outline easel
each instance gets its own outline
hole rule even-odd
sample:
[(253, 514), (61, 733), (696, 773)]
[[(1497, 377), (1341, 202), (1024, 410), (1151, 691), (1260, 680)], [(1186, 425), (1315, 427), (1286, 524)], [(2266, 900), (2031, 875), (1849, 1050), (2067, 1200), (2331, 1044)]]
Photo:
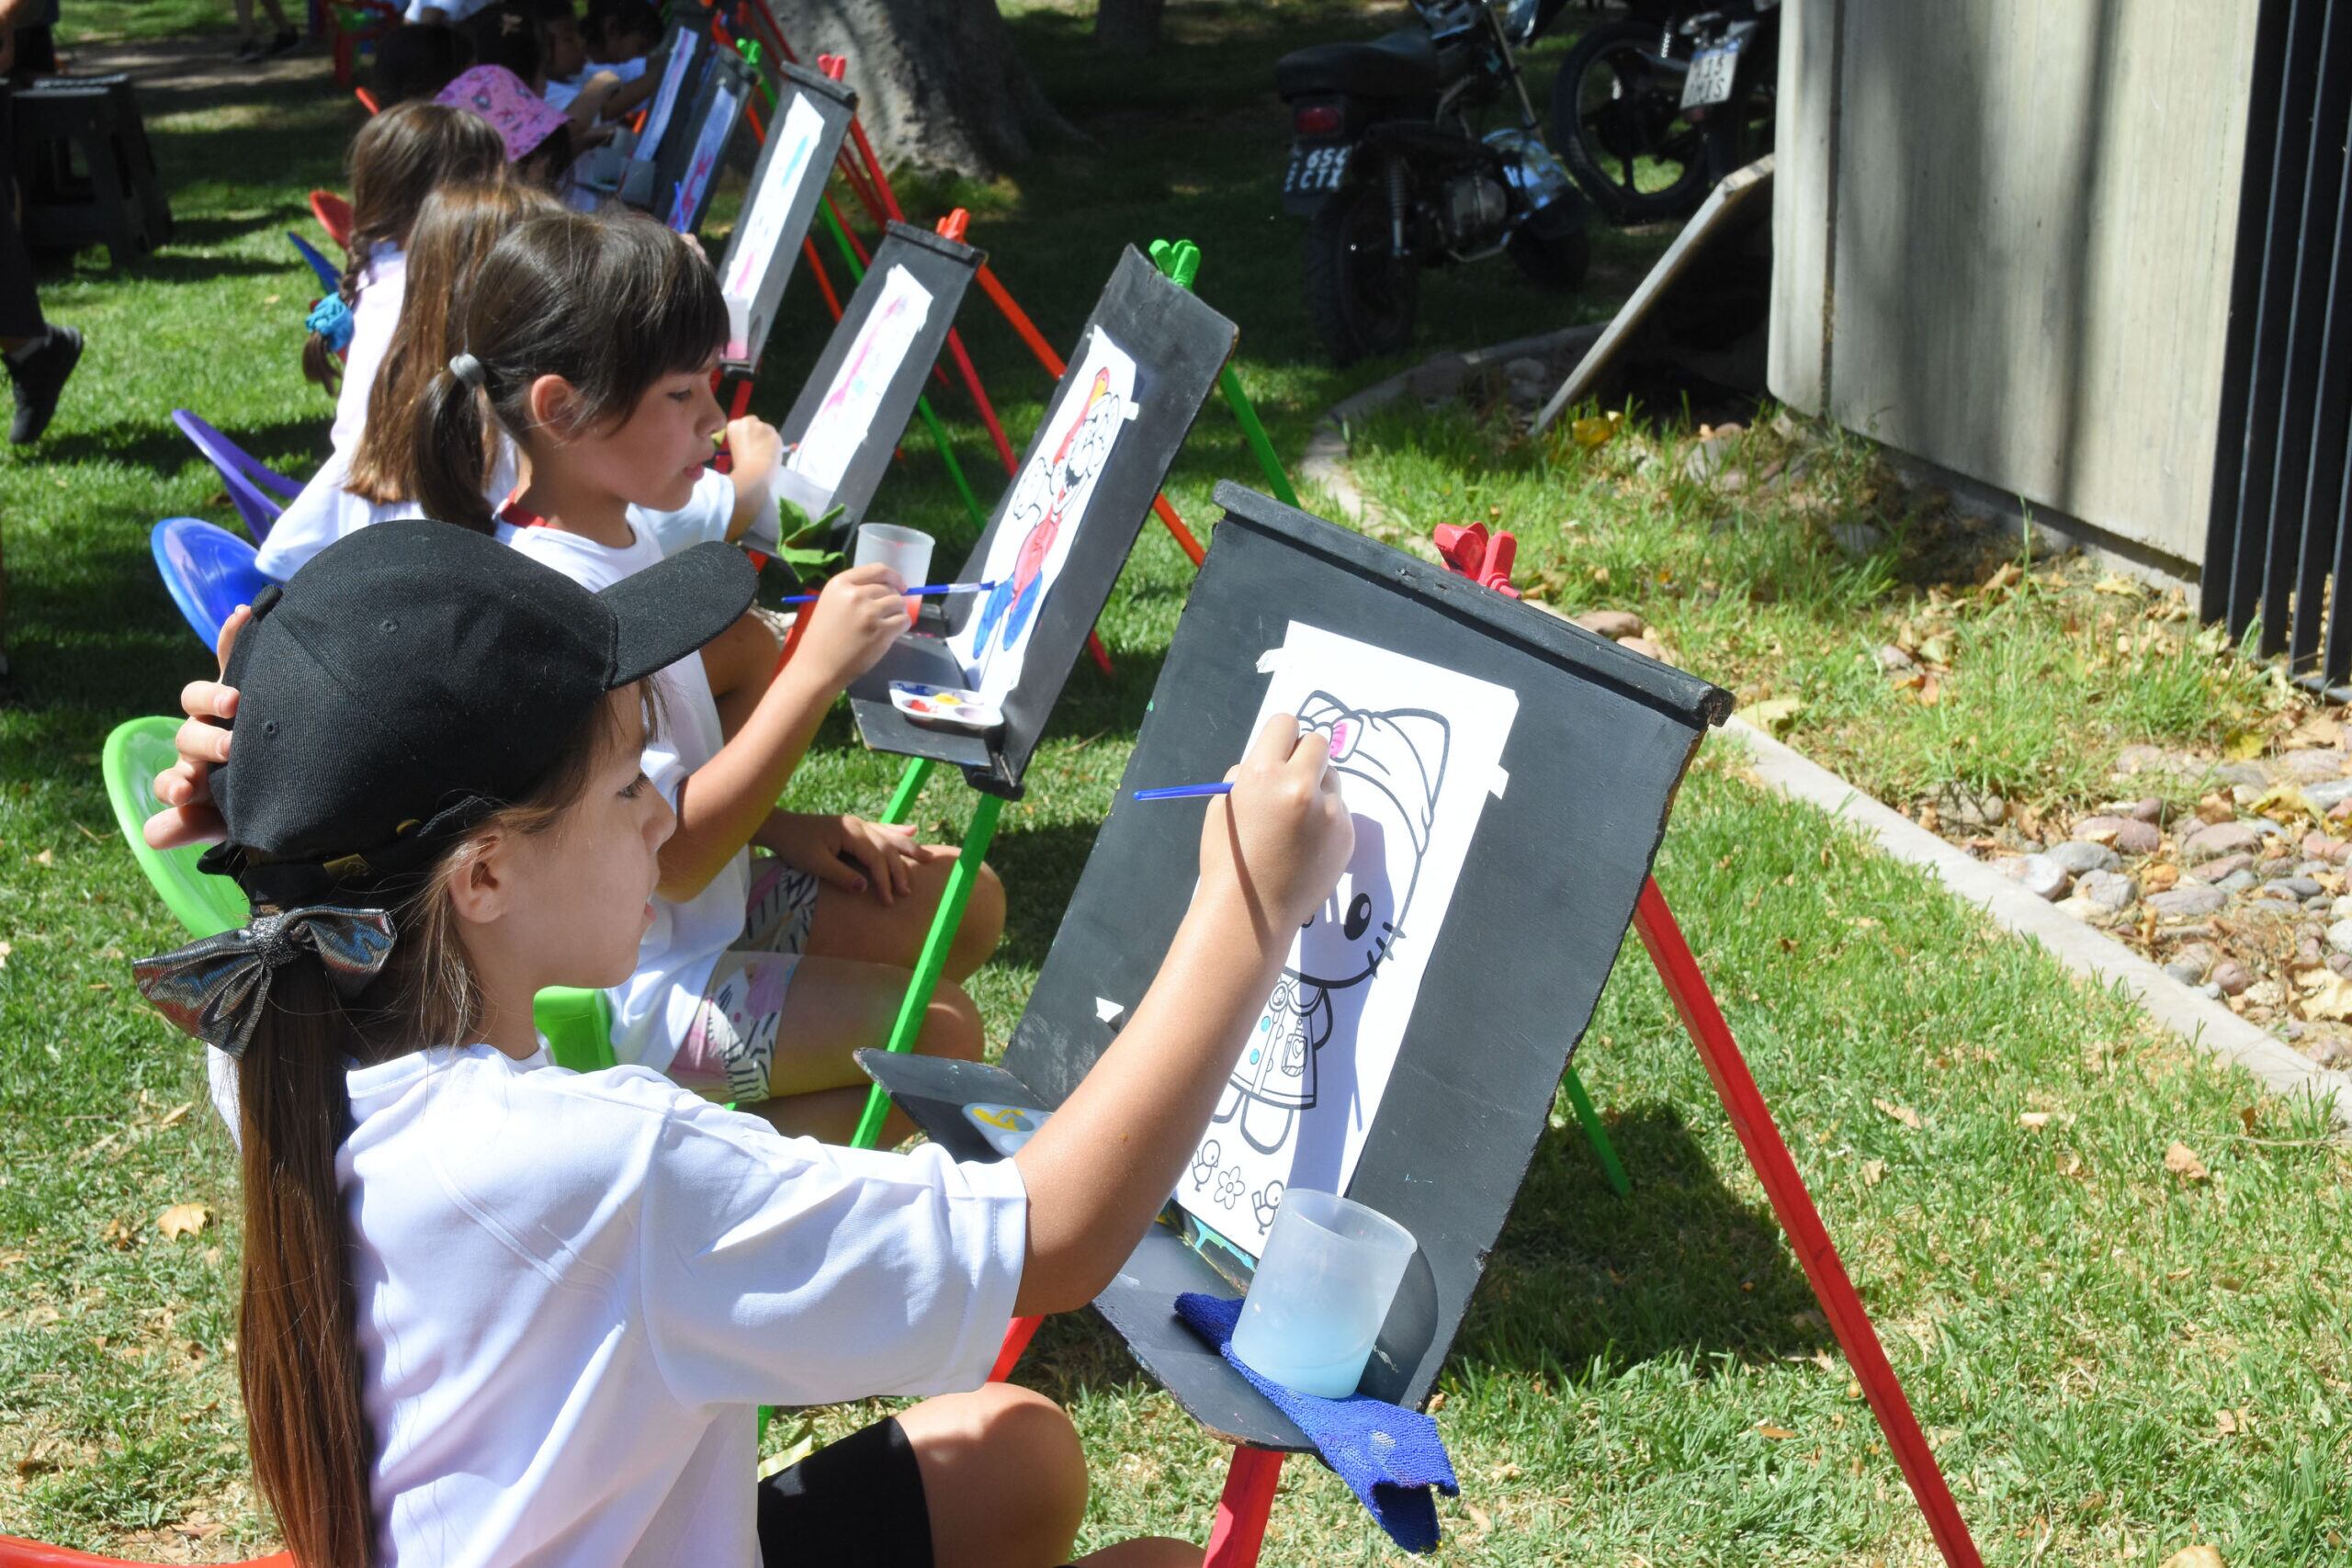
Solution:
[[(1238, 743), (1257, 682), (1235, 636), (1264, 634), (1272, 596), (1315, 592), (1301, 615), (1340, 631), (1380, 626), (1465, 673), (1500, 679), (1532, 658), (1577, 678), (1546, 686), (1549, 718), (1529, 732), (1514, 769), (1542, 768), (1558, 790), (1589, 801), (1571, 873), (1553, 854), (1519, 866), (1508, 846), (1526, 844), (1547, 807), (1518, 782), (1487, 807), (1498, 818), (1477, 883), (1488, 921), (1553, 920), (1564, 934), (1543, 979), (1471, 976), (1440, 959), (1427, 972), (1419, 1006), (1443, 1012), (1475, 1000), (1498, 1041), (1583, 1032), (1629, 923), (1659, 973), (1947, 1563), (1974, 1568), (1981, 1561), (1871, 1324), (1649, 867), (1673, 788), (1704, 727), (1721, 719), (1728, 694), (1471, 591), (1470, 581), (1502, 570), (1509, 541), (1453, 534), (1447, 573), (1224, 484), (1220, 544), (1178, 628), (1161, 682), (1198, 698), (1190, 722), (1147, 728), (1121, 785), (1204, 775)], [(1381, 1107), (1347, 1190), (1415, 1230), (1429, 1267), (1401, 1291), (1364, 1385), (1374, 1396), (1418, 1407), (1431, 1393), (1545, 1115), (1569, 1051), (1534, 1046), (1462, 1057), (1442, 1023), (1409, 1032), (1396, 1064), (1416, 1092)], [(1148, 985), (1182, 900), (1135, 898), (1128, 890), (1174, 880), (1190, 846), (1123, 804), (1108, 818), (1003, 1063), (994, 1066), (861, 1055), (861, 1062), (955, 1158), (990, 1157), (961, 1111), (977, 1100), (1053, 1108), (1074, 1089), (1117, 1025), (1093, 1021), (1099, 995), (1131, 1003)], [(1213, 1568), (1244, 1568), (1258, 1559), (1285, 1455), (1312, 1445), (1172, 1318), (1168, 1304), (1183, 1289), (1231, 1291), (1175, 1230), (1154, 1226), (1095, 1304), (1141, 1362), (1204, 1427), (1235, 1446), (1206, 1557)], [(1414, 1151), (1434, 1146), (1454, 1151), (1436, 1182)], [(1605, 750), (1575, 743), (1599, 724), (1613, 738)]]

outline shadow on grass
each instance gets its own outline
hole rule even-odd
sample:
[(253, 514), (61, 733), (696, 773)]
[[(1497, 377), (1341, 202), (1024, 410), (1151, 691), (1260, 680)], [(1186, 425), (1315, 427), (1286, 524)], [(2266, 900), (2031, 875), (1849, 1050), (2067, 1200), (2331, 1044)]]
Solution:
[[(166, 418), (164, 423), (118, 423), (54, 437), (44, 450), (45, 458), (57, 464), (95, 460), (145, 468), (166, 479), (180, 475), (190, 462), (205, 462), (197, 446)], [(309, 452), (324, 447), (331, 410), (317, 416), (232, 427), (217, 423), (218, 410), (198, 407), (190, 411), (211, 423), (232, 443), (295, 481), (306, 481), (325, 453), (303, 462), (287, 462), (283, 455), (290, 451)]]
[[(1490, 1377), (1540, 1374), (1560, 1382), (1589, 1372), (1610, 1377), (1653, 1359), (1687, 1363), (1701, 1374), (1722, 1357), (1753, 1360), (1811, 1353), (1832, 1343), (1811, 1292), (1770, 1210), (1728, 1190), (1676, 1108), (1653, 1101), (1615, 1119), (1611, 1135), (1634, 1185), (1631, 1197), (1620, 1198), (1608, 1187), (1581, 1134), (1573, 1124), (1545, 1135), (1455, 1343), (1442, 1383), (1476, 1388)], [(1022, 1364), (1017, 1380), (1055, 1396), (1133, 1386), (1143, 1375), (1117, 1336), (1092, 1312), (1060, 1315), (1045, 1324)]]

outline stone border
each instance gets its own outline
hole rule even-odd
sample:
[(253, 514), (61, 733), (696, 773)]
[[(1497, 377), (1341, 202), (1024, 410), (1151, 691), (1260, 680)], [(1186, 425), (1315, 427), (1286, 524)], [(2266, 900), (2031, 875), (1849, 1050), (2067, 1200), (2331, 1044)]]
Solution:
[[(1758, 778), (1775, 792), (1809, 804), (1868, 833), (1887, 855), (1930, 871), (1951, 895), (2011, 933), (2038, 942), (2075, 976), (2104, 990), (2119, 991), (2184, 1043), (2245, 1068), (2280, 1096), (2305, 1096), (2326, 1104), (2338, 1129), (2352, 1132), (2352, 1075), (2322, 1067), (2279, 1039), (2173, 979), (2147, 959), (2030, 892), (2006, 874), (1921, 827), (1743, 719), (1733, 717), (1724, 728), (1747, 750)], [(1346, 515), (1359, 525), (1382, 516), (1348, 473), (1347, 423), (1397, 399), (1418, 383), (1453, 386), (1474, 368), (1565, 347), (1581, 333), (1597, 339), (1601, 324), (1574, 327), (1466, 353), (1442, 355), (1364, 389), (1331, 408), (1317, 423), (1298, 471), (1331, 494)]]

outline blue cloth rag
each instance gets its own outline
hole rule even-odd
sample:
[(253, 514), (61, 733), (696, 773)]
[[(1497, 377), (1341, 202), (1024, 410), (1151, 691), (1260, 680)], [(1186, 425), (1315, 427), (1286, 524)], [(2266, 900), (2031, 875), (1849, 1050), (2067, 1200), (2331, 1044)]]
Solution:
[(1441, 1536), (1431, 1487), (1450, 1497), (1459, 1495), (1459, 1484), (1433, 1418), (1363, 1394), (1334, 1400), (1300, 1393), (1275, 1383), (1243, 1362), (1235, 1353), (1230, 1340), (1243, 1303), (1195, 1292), (1178, 1295), (1174, 1305), (1180, 1317), (1299, 1427), (1394, 1541), (1409, 1551), (1425, 1552), (1435, 1549)]

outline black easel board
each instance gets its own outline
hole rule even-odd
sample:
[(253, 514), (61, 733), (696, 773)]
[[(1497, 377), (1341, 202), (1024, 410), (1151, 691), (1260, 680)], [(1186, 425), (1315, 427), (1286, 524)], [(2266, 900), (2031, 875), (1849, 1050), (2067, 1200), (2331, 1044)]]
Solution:
[(692, 134), (682, 128), (700, 90), (718, 46), (706, 28), (698, 29), (684, 19), (673, 23), (663, 43), (646, 66), (655, 76), (656, 87), (623, 178), (621, 196), (628, 204), (649, 211), (657, 207), (656, 172), (672, 142)]
[(729, 367), (746, 371), (757, 366), (797, 257), (857, 107), (855, 93), (841, 83), (790, 63), (778, 65), (778, 97), (763, 145), (718, 272), (729, 311), (730, 338), (723, 355)]
[[(1363, 1393), (1416, 1408), (1426, 1402), (1534, 1151), (1573, 1047), (1589, 1023), (1664, 832), (1673, 795), (1704, 730), (1729, 714), (1729, 694), (1411, 557), (1228, 483), (1216, 492), (1226, 511), (1174, 637), (1135, 750), (1023, 1017), (998, 1068), (865, 1051), (859, 1061), (956, 1157), (985, 1157), (960, 1108), (972, 1102), (1059, 1106), (1099, 1057), (1156, 976), (1197, 883), (1201, 808), (1178, 802), (1134, 802), (1134, 789), (1218, 778), (1246, 751), (1270, 680), (1260, 661), (1304, 625), (1508, 690), (1519, 698), (1499, 757), (1509, 783), (1483, 805), (1437, 931), (1400, 915), (1427, 958), (1388, 1078), (1346, 1191), (1410, 1229), (1419, 1247), (1365, 1374)], [(1168, 1224), (1158, 1224), (1095, 1303), (1138, 1359), (1204, 1427), (1230, 1439), (1294, 1451), (1312, 1445), (1172, 1314), (1182, 1291), (1235, 1292)]]
[(655, 164), (653, 215), (679, 233), (695, 234), (707, 209), (719, 170), (757, 80), (755, 73), (736, 55), (714, 51), (710, 66), (692, 104), (678, 111), (684, 121), (665, 141)]
[[(840, 526), (844, 533), (862, 520), (889, 466), (894, 450), (912, 414), (984, 252), (895, 220), (888, 226), (866, 272), (779, 430), (797, 465), (810, 457), (820, 444), (856, 440), (827, 502), (844, 508)], [(861, 376), (880, 372), (888, 378), (870, 417), (856, 436), (833, 432), (832, 410), (855, 404), (854, 385)], [(908, 335), (893, 333), (876, 312), (911, 310), (910, 287), (924, 297), (921, 323)]]
[[(956, 581), (982, 581), (1000, 545), (1035, 540), (1083, 484), (1077, 522), (1057, 531), (1069, 536), (1058, 569), (1043, 575), (1035, 599), (1015, 595), (1002, 623), (1009, 634), (1014, 615), (1024, 617), (1018, 682), (999, 701), (1006, 722), (984, 737), (914, 723), (890, 705), (888, 687), (894, 680), (961, 686), (964, 671), (944, 638), (910, 635), (849, 690), (852, 712), (866, 744), (878, 751), (933, 759), (962, 769), (975, 789), (1018, 799), (1027, 761), (1177, 454), (1238, 338), (1235, 326), (1128, 246), (1100, 298), (1016, 474)], [(1132, 360), (1131, 418), (1104, 444), (1091, 423), (1106, 355)], [(951, 598), (945, 623), (952, 639), (976, 617), (990, 615), (991, 594)], [(1072, 484), (1091, 452), (1097, 464)]]

